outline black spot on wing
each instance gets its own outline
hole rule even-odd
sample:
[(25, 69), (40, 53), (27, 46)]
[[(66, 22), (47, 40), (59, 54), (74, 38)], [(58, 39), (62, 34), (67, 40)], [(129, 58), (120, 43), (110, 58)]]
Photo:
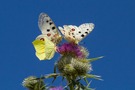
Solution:
[(88, 32), (84, 32), (87, 34), (88, 34)]
[(77, 32), (80, 33), (81, 33), (81, 31)]
[(47, 23), (50, 21), (46, 20)]
[(47, 29), (47, 32), (51, 31), (49, 30), (51, 29)]
[(81, 37), (84, 37), (86, 35), (82, 34)]
[(52, 27), (52, 30), (57, 29), (54, 27)]
[(52, 22), (48, 23), (51, 25), (54, 23)]

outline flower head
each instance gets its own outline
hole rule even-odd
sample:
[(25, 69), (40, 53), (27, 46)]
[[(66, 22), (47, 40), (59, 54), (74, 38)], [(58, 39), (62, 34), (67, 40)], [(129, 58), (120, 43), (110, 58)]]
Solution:
[(84, 75), (92, 70), (91, 65), (91, 63), (90, 65), (87, 59), (85, 59), (75, 58), (69, 55), (70, 56), (64, 56), (66, 55), (63, 56), (58, 60), (57, 65), (58, 70), (64, 75), (78, 76), (83, 75)]
[(84, 55), (88, 53), (84, 48), (76, 44), (72, 43), (65, 43), (59, 47), (57, 47), (57, 52), (58, 52), (63, 55), (70, 55), (74, 57), (83, 58), (84, 58), (88, 55)]

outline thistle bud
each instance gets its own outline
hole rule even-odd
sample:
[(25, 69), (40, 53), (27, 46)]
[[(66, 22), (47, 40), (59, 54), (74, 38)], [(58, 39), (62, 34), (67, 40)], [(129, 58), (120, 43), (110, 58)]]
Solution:
[(24, 82), (23, 80), (22, 85), (30, 90), (45, 90), (45, 86), (43, 80), (39, 79), (36, 78), (38, 77), (32, 76), (29, 77), (24, 79)]
[(83, 75), (91, 71), (92, 69), (91, 68), (91, 64), (89, 64), (89, 62), (85, 59), (81, 59), (70, 56), (65, 55), (63, 56), (59, 59), (57, 63), (57, 67), (60, 72), (65, 75), (69, 75), (78, 76)]

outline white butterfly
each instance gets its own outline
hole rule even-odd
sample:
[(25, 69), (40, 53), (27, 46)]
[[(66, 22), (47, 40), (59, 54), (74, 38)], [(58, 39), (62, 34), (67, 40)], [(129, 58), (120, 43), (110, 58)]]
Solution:
[(74, 25), (64, 25), (62, 29), (62, 27), (58, 27), (61, 32), (64, 36), (64, 38), (70, 42), (73, 42), (78, 43), (79, 42), (89, 34), (94, 28), (94, 24), (92, 23), (85, 23), (83, 24), (78, 27)]
[(37, 37), (37, 39), (41, 39), (42, 41), (43, 37), (46, 37), (55, 44), (59, 43), (61, 40), (61, 36), (57, 28), (54, 23), (48, 15), (44, 13), (41, 13), (39, 16), (38, 25), (42, 33), (42, 34)]

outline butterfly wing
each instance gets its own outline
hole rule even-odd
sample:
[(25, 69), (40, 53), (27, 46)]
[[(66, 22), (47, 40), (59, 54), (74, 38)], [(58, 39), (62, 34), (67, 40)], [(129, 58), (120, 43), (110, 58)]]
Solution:
[(38, 25), (43, 35), (53, 42), (54, 43), (56, 44), (60, 42), (61, 40), (61, 36), (57, 28), (51, 18), (46, 14), (45, 13), (41, 13), (39, 16)]
[(37, 39), (32, 42), (36, 51), (36, 55), (39, 59), (40, 60), (47, 60), (45, 59), (49, 60), (54, 56), (55, 52), (55, 44), (48, 39), (42, 35), (41, 35), (37, 37)]
[[(74, 25), (66, 25), (62, 26), (65, 28), (59, 27), (59, 28), (62, 33), (65, 37), (65, 39), (66, 37), (68, 41), (78, 43), (79, 42), (89, 34), (94, 28), (94, 24), (92, 23), (87, 23), (83, 24), (78, 27)], [(63, 33), (64, 31), (64, 35)]]
[(65, 28), (59, 27), (58, 27), (61, 32), (64, 36), (64, 37), (66, 40), (72, 42), (70, 41), (74, 41), (71, 39), (74, 39), (72, 33), (71, 32), (71, 28), (69, 26), (65, 25), (63, 27)]
[(76, 40), (79, 42), (83, 39), (89, 34), (91, 33), (91, 32), (94, 28), (94, 24), (92, 23), (84, 23), (86, 24), (82, 24), (77, 28), (74, 29), (77, 31), (74, 32)]

